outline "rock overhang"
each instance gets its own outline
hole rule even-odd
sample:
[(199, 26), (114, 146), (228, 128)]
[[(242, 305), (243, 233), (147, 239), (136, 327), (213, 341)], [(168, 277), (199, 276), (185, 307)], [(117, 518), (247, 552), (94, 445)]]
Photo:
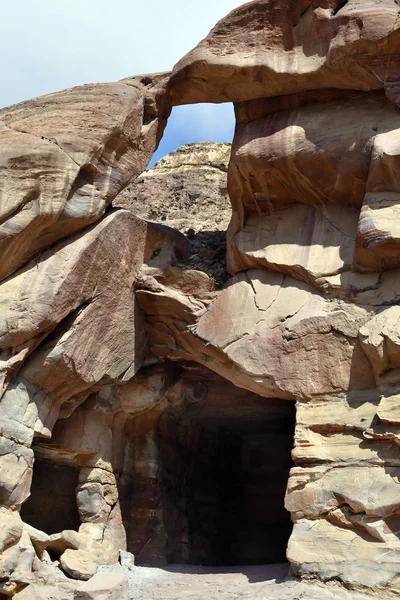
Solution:
[(349, 0), (344, 3), (339, 0), (311, 2), (307, 1), (285, 0), (274, 4), (269, 0), (256, 0), (233, 10), (229, 15), (220, 21), (204, 40), (175, 65), (170, 79), (170, 96), (173, 105), (188, 104), (199, 102), (241, 102), (254, 99), (294, 94), (308, 90), (334, 88), (367, 91), (383, 88), (392, 101), (397, 102), (399, 80), (398, 60), (400, 37), (399, 7), (395, 0), (385, 0), (378, 5), (372, 1)]

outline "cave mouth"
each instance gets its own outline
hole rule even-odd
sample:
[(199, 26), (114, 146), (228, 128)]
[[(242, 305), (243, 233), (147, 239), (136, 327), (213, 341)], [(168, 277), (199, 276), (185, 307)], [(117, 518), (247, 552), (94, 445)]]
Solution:
[(79, 530), (80, 522), (76, 499), (76, 488), (78, 484), (79, 468), (65, 465), (59, 465), (40, 459), (36, 458), (34, 463), (32, 483), (30, 496), (23, 505), (21, 511), (21, 516), (24, 522), (50, 535), (65, 530)]
[(292, 529), (290, 514), (284, 507), (284, 498), (290, 469), (293, 465), (291, 457), (295, 423), (295, 404), (287, 401), (263, 398), (239, 388), (224, 380), (202, 381), (192, 381), (192, 391), (184, 407), (169, 409), (162, 417), (159, 428), (160, 474), (164, 525), (167, 539), (166, 552), (167, 562), (220, 567), (224, 566), (251, 565), (285, 562), (287, 545)]

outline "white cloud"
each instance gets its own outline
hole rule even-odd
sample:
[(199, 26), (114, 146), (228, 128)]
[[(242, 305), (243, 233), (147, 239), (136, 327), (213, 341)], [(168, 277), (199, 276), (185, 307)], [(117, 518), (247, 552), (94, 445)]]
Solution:
[(141, 73), (169, 70), (182, 56), (202, 39), (220, 18), (243, 2), (239, 0), (170, 0), (166, 2), (162, 0), (54, 0), (16, 0), (3, 4), (1, 11), (0, 32), (0, 106), (4, 106), (42, 94), (89, 82), (110, 81)]

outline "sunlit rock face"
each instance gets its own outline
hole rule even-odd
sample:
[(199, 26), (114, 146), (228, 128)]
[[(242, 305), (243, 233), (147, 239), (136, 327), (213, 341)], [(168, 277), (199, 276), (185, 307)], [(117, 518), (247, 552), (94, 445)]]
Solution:
[(396, 171), (397, 157), (400, 148), (395, 133), (400, 129), (400, 115), (397, 108), (389, 103), (383, 92), (348, 95), (333, 91), (326, 94), (322, 103), (314, 92), (300, 96), (293, 101), (294, 108), (277, 110), (268, 100), (245, 103), (237, 108), (238, 117), (229, 172), (229, 187), (234, 213), (228, 235), (228, 263), (231, 271), (236, 272), (255, 265), (285, 271), (320, 288), (329, 286), (329, 278), (353, 271), (376, 272), (398, 267), (396, 220), (396, 206), (399, 195), (399, 181), (388, 174)]
[[(227, 143), (199, 142), (184, 145), (159, 160), (153, 167), (146, 170), (117, 196), (114, 202), (115, 206), (126, 208), (142, 218), (159, 224), (162, 228), (167, 227), (176, 229), (185, 235), (188, 249), (188, 256), (178, 256), (178, 263), (182, 268), (201, 270), (211, 275), (220, 286), (228, 279), (226, 268), (226, 231), (231, 215), (231, 206), (228, 195), (227, 184), (227, 174), (232, 145)], [(158, 263), (162, 264), (168, 250), (165, 246), (163, 252), (158, 255)]]
[(164, 92), (166, 77), (161, 75), (146, 77), (134, 77), (115, 83), (85, 85), (48, 95), (1, 110), (0, 115), (1, 154), (0, 159), (1, 204), (0, 239), (2, 259), (0, 274), (2, 279), (17, 269), (39, 252), (59, 239), (85, 227), (101, 218), (110, 202), (130, 180), (140, 174), (149, 161), (161, 136), (170, 110)]
[(145, 171), (119, 194), (115, 201), (116, 205), (130, 210), (143, 219), (159, 222), (184, 232), (190, 229), (197, 231), (226, 230), (231, 216), (231, 209), (227, 192), (227, 174), (232, 145), (225, 143), (200, 142), (185, 145), (162, 158), (151, 168)]
[(219, 22), (205, 39), (177, 63), (173, 71), (171, 81), (171, 96), (175, 105), (202, 102), (240, 102), (252, 99), (294, 94), (308, 90), (343, 89), (367, 91), (384, 88), (389, 98), (396, 101), (399, 93), (399, 70), (397, 58), (399, 35), (398, 5), (396, 0), (363, 0), (280, 0), (276, 3), (269, 0), (256, 0), (234, 10)]
[[(27, 584), (39, 581), (64, 586), (69, 580), (51, 561), (59, 557), (65, 574), (83, 580), (94, 574), (99, 563), (115, 562), (126, 545), (113, 464), (111, 426), (113, 411), (106, 417), (106, 400), (100, 401), (104, 408), (97, 410), (92, 394), (107, 384), (130, 380), (142, 365), (146, 352), (145, 320), (135, 299), (135, 286), (142, 264), (150, 260), (154, 244), (170, 244), (172, 254), (175, 243), (167, 233), (124, 210), (104, 212), (115, 196), (146, 166), (157, 146), (171, 108), (165, 91), (168, 75), (132, 77), (121, 82), (83, 86), (39, 98), (0, 111), (0, 196), (1, 200), (0, 249), (1, 360), (0, 493), (2, 528), (0, 567), (0, 592), (13, 593)], [(58, 423), (72, 415), (79, 420), (68, 421), (73, 442), (57, 444)], [(37, 439), (51, 441), (53, 447), (34, 451)], [(37, 461), (37, 476), (31, 489), (35, 457)], [(19, 509), (29, 497), (28, 502), (20, 520)], [(89, 423), (85, 421), (86, 410), (90, 412)], [(75, 412), (83, 403), (84, 413)]]
[[(25, 586), (54, 585), (72, 600), (78, 581), (91, 578), (100, 565), (116, 563), (120, 550), (132, 550), (142, 564), (162, 565), (174, 560), (212, 565), (281, 560), (285, 550), (295, 576), (385, 593), (399, 593), (400, 505), (398, 497), (400, 414), (400, 344), (399, 337), (400, 261), (398, 224), (400, 122), (398, 108), (399, 5), (395, 2), (256, 0), (232, 12), (167, 75), (133, 77), (117, 83), (82, 86), (0, 111), (1, 210), (0, 237), (0, 390), (0, 593), (26, 593)], [(174, 210), (175, 191), (188, 185), (189, 212), (194, 210), (193, 189), (207, 200), (209, 187), (224, 195), (227, 148), (204, 147), (194, 158), (184, 148), (139, 177), (157, 146), (172, 104), (234, 101), (236, 124), (226, 181), (232, 208), (227, 235), (228, 281), (221, 288), (207, 272), (181, 267), (192, 256), (186, 234), (149, 220), (153, 210)], [(158, 196), (152, 210), (152, 185)], [(185, 184), (188, 169), (195, 180)]]
[[(227, 234), (228, 285), (208, 304), (205, 298), (200, 316), (192, 305), (192, 325), (176, 329), (173, 341), (159, 326), (160, 317), (146, 307), (146, 294), (159, 293), (170, 306), (177, 300), (172, 291), (140, 292), (140, 302), (148, 313), (154, 351), (173, 357), (197, 354), (197, 360), (236, 384), (262, 396), (298, 401), (293, 456), (295, 463), (287, 488), (286, 506), (295, 524), (286, 555), (298, 575), (381, 589), (398, 588), (400, 510), (395, 491), (399, 474), (397, 416), (399, 379), (397, 316), (399, 265), (397, 218), (399, 195), (398, 165), (400, 130), (398, 98), (399, 7), (393, 0), (381, 2), (300, 2), (259, 0), (242, 6), (220, 21), (204, 40), (175, 66), (170, 82), (171, 98), (175, 104), (234, 101), (236, 125), (228, 174), (228, 190), (232, 205), (232, 217)], [(171, 319), (164, 320), (170, 333)]]

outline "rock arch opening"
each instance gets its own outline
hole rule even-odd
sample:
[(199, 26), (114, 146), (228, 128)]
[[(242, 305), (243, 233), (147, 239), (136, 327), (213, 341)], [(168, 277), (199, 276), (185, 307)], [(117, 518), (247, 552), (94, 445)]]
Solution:
[[(174, 265), (184, 269), (193, 269), (205, 272), (215, 281), (217, 288), (222, 287), (228, 278), (226, 262), (226, 232), (232, 213), (227, 187), (227, 172), (234, 130), (234, 112), (232, 103), (216, 104), (200, 104), (174, 107), (166, 127), (158, 149), (151, 160), (147, 170), (125, 188), (114, 201), (114, 205), (130, 210), (142, 219), (169, 227), (170, 234), (178, 241), (179, 233), (187, 239), (187, 254), (171, 259)], [(164, 266), (171, 253), (161, 244), (156, 244), (153, 249), (151, 266)]]

